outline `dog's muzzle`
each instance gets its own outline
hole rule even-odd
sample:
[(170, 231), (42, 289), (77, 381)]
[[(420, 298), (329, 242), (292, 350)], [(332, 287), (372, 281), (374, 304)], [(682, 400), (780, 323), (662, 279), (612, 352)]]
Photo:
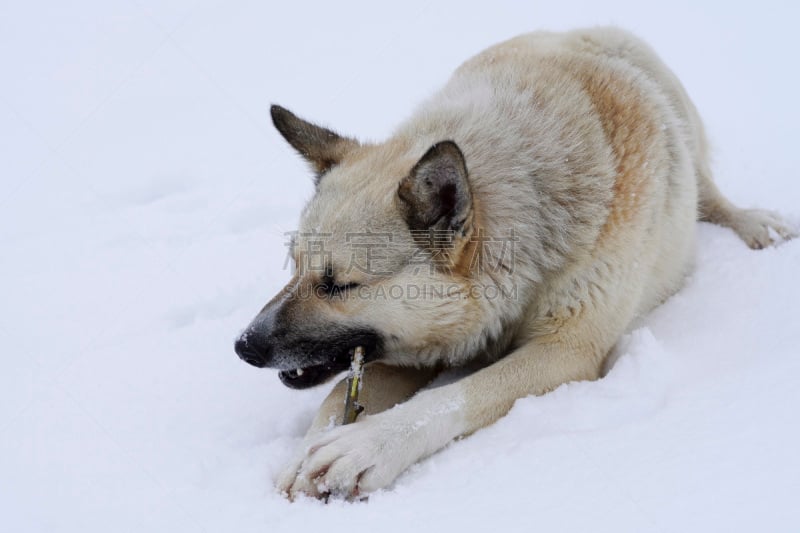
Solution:
[(286, 342), (287, 335), (269, 335), (250, 328), (235, 342), (234, 348), (239, 358), (251, 365), (260, 368), (268, 367), (279, 370), (279, 377), (282, 383), (288, 387), (298, 389), (308, 388), (322, 383), (339, 373), (349, 368), (354, 349), (358, 346), (365, 347), (365, 362), (370, 362), (379, 358), (382, 351), (381, 337), (375, 332), (367, 328), (337, 328), (330, 326), (324, 339), (308, 337), (295, 339), (291, 342)]

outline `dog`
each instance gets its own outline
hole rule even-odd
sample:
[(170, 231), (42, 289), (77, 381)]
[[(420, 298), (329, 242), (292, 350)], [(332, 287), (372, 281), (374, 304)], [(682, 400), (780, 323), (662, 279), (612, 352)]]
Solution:
[[(705, 135), (699, 115), (676, 77), (641, 39), (616, 28), (594, 28), (564, 33), (530, 33), (496, 45), (470, 59), (384, 143), (363, 143), (306, 121), (277, 105), (270, 109), (275, 127), (312, 167), (317, 191), (304, 209), (290, 248), (295, 265), (292, 279), (257, 315), (234, 345), (239, 356), (252, 365), (279, 369), (283, 384), (298, 389), (319, 385), (348, 368), (354, 348), (362, 345), (367, 353), (361, 402), (367, 411), (353, 424), (341, 425), (346, 382), (339, 382), (324, 401), (299, 451), (276, 480), (277, 490), (288, 496), (356, 498), (391, 484), (406, 468), (458, 438), (482, 429), (505, 415), (518, 398), (546, 393), (569, 381), (599, 379), (608, 354), (630, 324), (676, 291), (691, 268), (697, 219), (732, 228), (751, 249), (796, 236), (794, 229), (771, 211), (739, 209), (725, 198), (712, 181)], [(463, 376), (440, 386), (428, 386), (440, 371), (455, 368), (470, 369)]]

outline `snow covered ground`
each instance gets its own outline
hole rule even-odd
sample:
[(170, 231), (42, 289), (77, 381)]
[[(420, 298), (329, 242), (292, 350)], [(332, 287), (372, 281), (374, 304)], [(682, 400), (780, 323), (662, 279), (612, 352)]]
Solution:
[(453, 2), (337, 3), (139, 1), (5, 2), (0, 8), (0, 310), (0, 529), (11, 532), (102, 531), (445, 531), (797, 531), (800, 527), (800, 417), (800, 241), (754, 253), (727, 230), (702, 224), (699, 232), (697, 269), (683, 289), (623, 341), (618, 365), (600, 382), (570, 384), (545, 397), (520, 400), (507, 418), (410, 469), (393, 487), (362, 504), (287, 502), (272, 491), (272, 478), (292, 452), (328, 387), (298, 393), (282, 387), (273, 371), (259, 371), (237, 360), (232, 339), (287, 278), (283, 232), (291, 230), (312, 186), (305, 168), (269, 124), (268, 106), (272, 101), (362, 138), (382, 138), (465, 58), (494, 42), (531, 29), (565, 29), (597, 23), (619, 23), (649, 40), (684, 82), (706, 120), (715, 149), (717, 182), (740, 205), (775, 208), (800, 224), (800, 108), (797, 97), (798, 3), (700, 2)]

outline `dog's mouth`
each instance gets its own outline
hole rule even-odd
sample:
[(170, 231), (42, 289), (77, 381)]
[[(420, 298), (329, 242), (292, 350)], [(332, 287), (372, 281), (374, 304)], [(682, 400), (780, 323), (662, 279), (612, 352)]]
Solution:
[(363, 346), (365, 350), (365, 362), (377, 360), (379, 348), (377, 338), (371, 335), (367, 336), (360, 335), (350, 339), (346, 348), (338, 351), (326, 361), (321, 363), (279, 371), (279, 378), (285, 386), (295, 389), (306, 389), (324, 383), (336, 375), (350, 368), (353, 353), (356, 346)]
[(348, 369), (350, 365), (349, 361), (343, 361), (315, 365), (287, 370), (279, 371), (279, 377), (282, 383), (290, 388), (299, 389), (309, 388), (325, 382), (335, 375), (343, 371)]

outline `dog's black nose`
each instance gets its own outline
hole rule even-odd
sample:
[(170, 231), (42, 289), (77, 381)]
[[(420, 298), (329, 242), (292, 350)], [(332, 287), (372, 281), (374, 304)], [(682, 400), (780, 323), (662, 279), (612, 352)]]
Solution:
[(246, 336), (243, 336), (235, 342), (235, 351), (242, 360), (254, 366), (261, 368), (265, 366), (269, 359), (271, 350), (269, 345), (255, 342)]

